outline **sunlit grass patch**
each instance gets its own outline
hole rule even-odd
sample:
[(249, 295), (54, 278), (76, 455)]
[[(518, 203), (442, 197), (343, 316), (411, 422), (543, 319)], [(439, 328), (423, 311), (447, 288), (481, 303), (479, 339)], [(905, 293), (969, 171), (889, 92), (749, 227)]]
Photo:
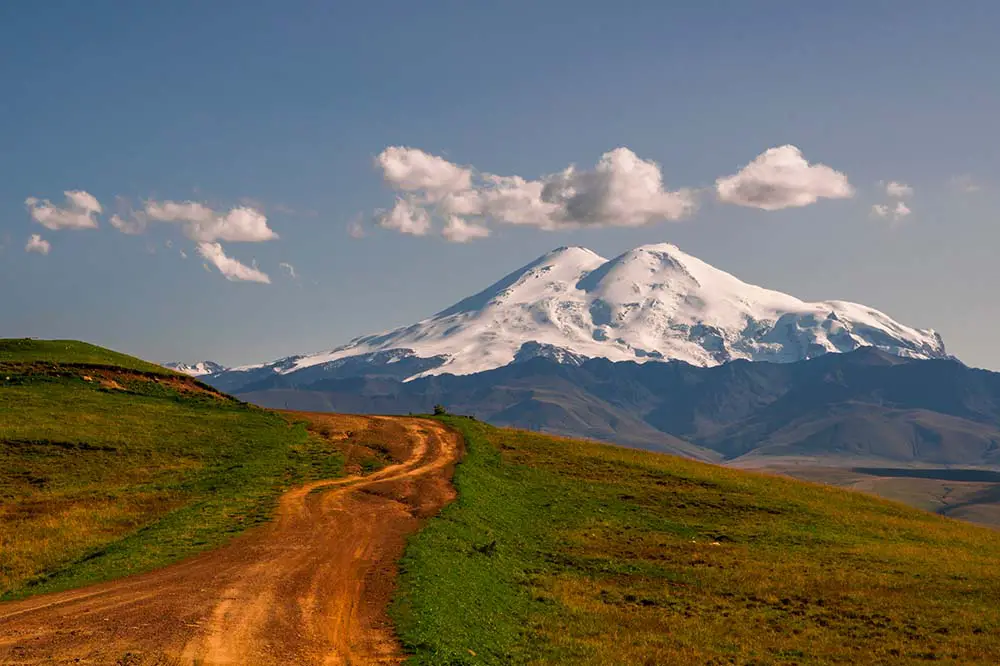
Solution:
[[(0, 524), (0, 596), (11, 597), (68, 588), (154, 568), (219, 544), (246, 528), (267, 520), (279, 494), (293, 483), (342, 475), (344, 455), (335, 442), (308, 432), (304, 423), (233, 400), (186, 378), (141, 361), (82, 343), (0, 341)], [(123, 362), (121, 369), (107, 364)]]
[(645, 452), (491, 427), (469, 419), (449, 417), (444, 420), (464, 432), (469, 450), (454, 477), (460, 498), (414, 538), (407, 552), (395, 613), (404, 642), (416, 664), (756, 664), (909, 663), (1000, 664), (1000, 565), (1000, 534), (861, 494)]
[(60, 365), (110, 366), (122, 369), (168, 375), (175, 373), (161, 366), (127, 355), (84, 342), (69, 340), (41, 340), (26, 338), (14, 339), (0, 339), (0, 363), (7, 364), (42, 363)]

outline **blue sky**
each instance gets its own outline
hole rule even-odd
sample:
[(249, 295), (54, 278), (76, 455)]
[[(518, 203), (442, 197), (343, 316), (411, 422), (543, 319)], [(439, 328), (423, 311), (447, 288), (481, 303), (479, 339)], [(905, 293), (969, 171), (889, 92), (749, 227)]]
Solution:
[[(217, 2), (93, 2), (0, 3), (0, 281), (1, 335), (81, 338), (157, 360), (209, 358), (232, 364), (333, 347), (360, 334), (407, 324), (441, 309), (558, 245), (584, 245), (608, 257), (642, 243), (667, 241), (748, 281), (813, 300), (837, 298), (869, 304), (908, 324), (940, 330), (950, 351), (972, 365), (1000, 369), (997, 249), (1000, 245), (1000, 87), (997, 83), (999, 5), (994, 2), (796, 2), (628, 3), (625, 9), (597, 2), (413, 3)], [(618, 146), (660, 166), (667, 192), (694, 187), (699, 210), (674, 222), (651, 216), (632, 228), (606, 223), (540, 225), (490, 221), (490, 237), (457, 244), (440, 237), (441, 220), (424, 236), (403, 234), (372, 223), (375, 210), (391, 208), (401, 186), (385, 180), (374, 160), (388, 146), (409, 146), (479, 172), (538, 179), (574, 164), (585, 171)], [(718, 178), (733, 175), (767, 149), (794, 144), (809, 163), (826, 165), (849, 181), (852, 196), (820, 196), (814, 203), (771, 210), (720, 201), (712, 188)], [(109, 220), (170, 201), (198, 203), (221, 216), (236, 206), (256, 208), (278, 239), (250, 243), (159, 220), (138, 234), (120, 233)], [(33, 219), (24, 203), (29, 196), (63, 206), (63, 191), (86, 191), (101, 203), (96, 229), (49, 229)], [(270, 284), (227, 279), (198, 254), (199, 243), (218, 243), (222, 253), (270, 276)], [(913, 188), (901, 200), (911, 212), (897, 221), (871, 212), (874, 205), (897, 205), (884, 188), (892, 180)], [(48, 253), (24, 251), (33, 233), (49, 244)], [(363, 219), (365, 238), (351, 238), (348, 225)], [(295, 266), (294, 280), (279, 264)]]

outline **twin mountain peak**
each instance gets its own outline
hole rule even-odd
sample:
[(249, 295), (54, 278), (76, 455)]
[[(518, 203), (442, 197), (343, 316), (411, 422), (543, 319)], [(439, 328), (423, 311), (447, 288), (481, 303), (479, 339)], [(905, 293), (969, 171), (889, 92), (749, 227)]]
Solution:
[[(366, 367), (399, 364), (398, 372), (389, 373), (401, 380), (440, 374), (469, 375), (539, 356), (575, 365), (588, 358), (639, 362), (677, 360), (697, 366), (712, 366), (738, 359), (787, 363), (871, 346), (897, 356), (919, 359), (947, 358), (943, 341), (936, 331), (909, 327), (870, 307), (845, 301), (806, 302), (787, 294), (748, 284), (667, 243), (640, 246), (609, 260), (583, 247), (560, 247), (542, 256), (485, 289), (420, 322), (390, 331), (361, 337), (328, 352), (289, 357), (272, 363), (229, 369), (239, 374), (263, 371), (284, 374), (363, 361)], [(188, 366), (173, 364), (176, 369), (202, 375), (222, 373), (226, 370), (208, 361)]]

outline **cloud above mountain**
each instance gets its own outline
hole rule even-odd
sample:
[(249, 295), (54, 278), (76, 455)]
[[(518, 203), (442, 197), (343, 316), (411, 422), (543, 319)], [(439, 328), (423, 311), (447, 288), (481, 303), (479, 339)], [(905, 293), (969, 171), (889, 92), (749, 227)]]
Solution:
[(445, 221), (441, 234), (451, 242), (465, 242), (490, 235), (490, 223), (529, 226), (550, 230), (591, 226), (640, 226), (663, 220), (677, 220), (692, 214), (696, 207), (696, 194), (689, 189), (671, 190), (665, 188), (660, 167), (654, 162), (640, 158), (628, 148), (618, 148), (604, 154), (592, 169), (579, 169), (572, 165), (561, 171), (532, 180), (517, 176), (502, 176), (465, 167), (415, 148), (392, 146), (380, 153), (375, 161), (386, 183), (399, 194), (393, 208), (376, 212), (375, 221), (381, 227), (412, 235), (426, 235), (431, 232), (435, 218)]
[(462, 243), (481, 238), (489, 237), (491, 231), (485, 226), (467, 222), (466, 220), (458, 216), (450, 216), (441, 234), (450, 242)]
[(221, 245), (216, 242), (199, 242), (197, 247), (198, 252), (207, 262), (215, 267), (228, 281), (244, 281), (269, 284), (270, 280), (269, 276), (261, 271), (255, 266), (248, 266), (233, 258), (226, 255)]
[(142, 233), (151, 222), (172, 223), (180, 225), (185, 236), (196, 242), (214, 242), (218, 241), (241, 242), (261, 242), (275, 240), (279, 237), (268, 225), (268, 218), (261, 210), (248, 206), (236, 206), (224, 212), (216, 210), (203, 203), (191, 201), (163, 201), (147, 200), (140, 210), (133, 211), (126, 217), (116, 215), (111, 218), (111, 225), (125, 233)]
[(414, 197), (402, 197), (397, 199), (393, 208), (376, 212), (376, 220), (381, 227), (405, 234), (420, 236), (426, 235), (431, 230), (431, 217), (429, 211)]
[(83, 190), (64, 191), (66, 202), (63, 206), (57, 205), (46, 199), (39, 199), (35, 197), (29, 197), (24, 201), (31, 217), (34, 221), (51, 230), (72, 229), (93, 229), (98, 227), (97, 217), (103, 209), (96, 197)]
[(472, 169), (458, 166), (438, 156), (432, 155), (420, 150), (399, 146), (390, 146), (377, 156), (376, 161), (383, 173), (385, 180), (400, 190), (411, 192), (422, 191), (427, 200), (436, 201), (451, 193), (467, 191), (472, 189)]
[[(145, 232), (152, 223), (177, 224), (184, 235), (195, 243), (198, 253), (230, 281), (245, 281), (269, 284), (270, 277), (255, 266), (248, 266), (227, 255), (220, 241), (257, 243), (276, 240), (280, 237), (268, 224), (268, 219), (263, 210), (248, 203), (225, 210), (217, 210), (206, 204), (194, 201), (146, 200), (141, 209), (113, 215), (110, 220), (111, 226), (126, 234), (140, 234)], [(179, 256), (187, 259), (187, 255), (182, 249)]]
[[(436, 235), (451, 243), (465, 243), (489, 237), (500, 225), (519, 226), (550, 231), (602, 227), (637, 227), (689, 218), (696, 212), (703, 189), (666, 185), (661, 165), (622, 146), (604, 153), (590, 168), (573, 165), (535, 178), (489, 173), (413, 147), (389, 146), (376, 156), (374, 164), (396, 196), (392, 205), (352, 220), (347, 231), (354, 238), (364, 238), (368, 224), (412, 236)], [(228, 255), (222, 243), (256, 243), (278, 240), (262, 205), (247, 198), (229, 209), (191, 200), (146, 200), (136, 209), (121, 198), (108, 222), (112, 228), (129, 235), (145, 234), (152, 226), (173, 227), (190, 240), (207, 263), (231, 281), (271, 282), (267, 274)], [(714, 187), (721, 202), (770, 210), (808, 205), (824, 198), (847, 198), (855, 194), (845, 175), (823, 164), (809, 163), (796, 146), (786, 145), (766, 150), (737, 173), (717, 179)], [(24, 202), (33, 220), (51, 230), (96, 228), (103, 208), (97, 198), (84, 190), (70, 190), (63, 205), (31, 196)], [(884, 216), (909, 214), (908, 207), (885, 208)], [(894, 181), (886, 187), (901, 193), (909, 187)]]
[(826, 165), (808, 162), (798, 147), (791, 145), (784, 145), (766, 150), (735, 174), (716, 179), (715, 187), (718, 199), (725, 203), (771, 211), (794, 207), (801, 207), (815, 203), (820, 199), (843, 199), (853, 197), (855, 192), (846, 175)]

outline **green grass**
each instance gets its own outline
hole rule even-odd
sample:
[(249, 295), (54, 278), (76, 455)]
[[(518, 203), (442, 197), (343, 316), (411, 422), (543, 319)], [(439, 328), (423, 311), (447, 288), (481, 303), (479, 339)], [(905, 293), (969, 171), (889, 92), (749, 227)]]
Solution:
[[(68, 588), (152, 569), (222, 543), (238, 532), (267, 519), (278, 495), (288, 486), (305, 480), (341, 476), (343, 458), (327, 441), (279, 415), (225, 397), (177, 375), (151, 376), (148, 364), (82, 343), (40, 342), (30, 354), (21, 341), (0, 341), (0, 460), (0, 598), (13, 598)], [(124, 365), (121, 371), (106, 370), (116, 362)], [(61, 369), (54, 373), (47, 364), (59, 364)]]
[(159, 365), (84, 342), (67, 340), (0, 339), (0, 364), (10, 364), (37, 363), (61, 365), (112, 366), (119, 368), (155, 374), (170, 375), (175, 373)]
[(468, 419), (448, 416), (442, 420), (464, 433), (468, 453), (454, 475), (459, 498), (409, 543), (392, 612), (412, 664), (924, 664), (1000, 664), (1000, 534), (861, 494), (784, 478), (748, 473), (663, 455), (496, 428)]

